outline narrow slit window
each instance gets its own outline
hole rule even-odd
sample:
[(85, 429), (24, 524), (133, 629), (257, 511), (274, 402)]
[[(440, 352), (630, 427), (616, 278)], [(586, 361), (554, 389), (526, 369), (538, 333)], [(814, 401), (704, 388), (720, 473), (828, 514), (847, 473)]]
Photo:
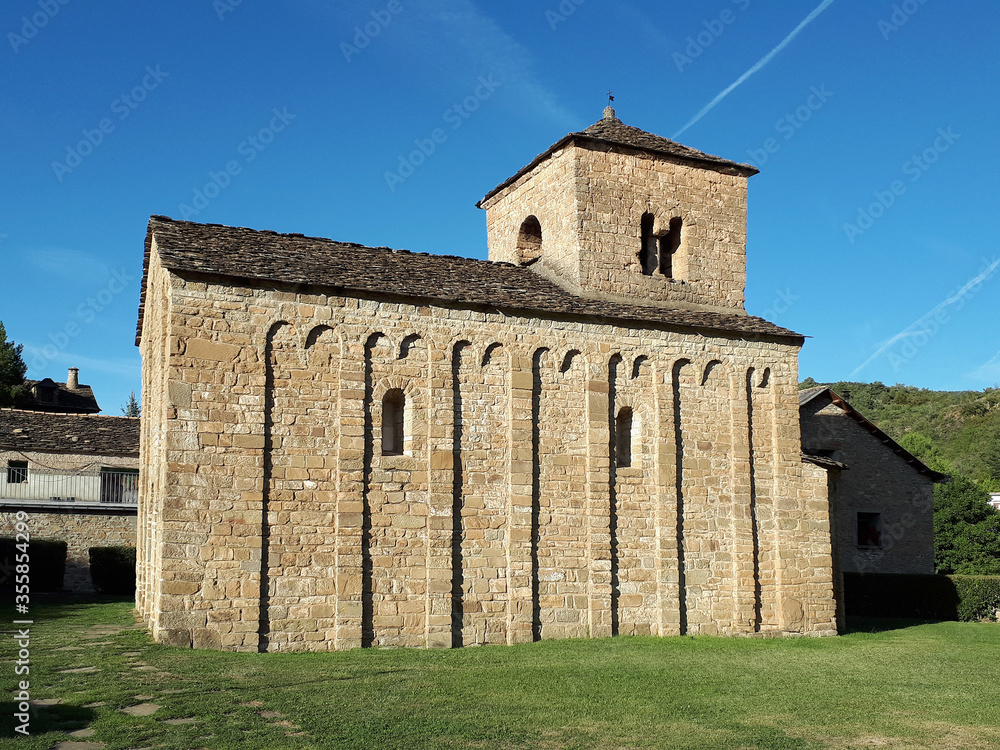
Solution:
[(670, 220), (668, 232), (659, 239), (659, 267), (660, 273), (669, 278), (674, 278), (677, 270), (675, 261), (677, 252), (681, 244), (682, 218), (676, 217)]
[(615, 430), (616, 466), (620, 468), (632, 467), (632, 447), (633, 413), (631, 408), (623, 407), (616, 418)]
[(404, 455), (404, 429), (405, 397), (401, 389), (392, 389), (384, 397), (382, 407), (382, 455), (388, 456), (395, 455)]

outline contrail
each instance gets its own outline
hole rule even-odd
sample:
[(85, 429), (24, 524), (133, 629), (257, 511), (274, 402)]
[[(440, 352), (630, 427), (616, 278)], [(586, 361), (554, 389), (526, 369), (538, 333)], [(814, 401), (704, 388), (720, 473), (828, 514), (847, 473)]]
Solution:
[(803, 21), (774, 48), (757, 62), (733, 83), (719, 94), (690, 120), (686, 125), (673, 135), (671, 139), (676, 139), (707, 114), (735, 89), (753, 75), (764, 67), (779, 53), (807, 26), (828, 7), (832, 4), (835, 0), (823, 0), (820, 5), (811, 12)]
[(968, 282), (958, 291), (937, 305), (905, 329), (891, 338), (863, 363), (851, 373), (851, 377), (857, 374), (874, 360), (880, 356), (897, 342), (921, 331), (920, 324), (936, 315), (945, 308), (959, 301), (972, 289), (990, 277), (1000, 265), (1000, 258), (985, 267), (983, 271)]

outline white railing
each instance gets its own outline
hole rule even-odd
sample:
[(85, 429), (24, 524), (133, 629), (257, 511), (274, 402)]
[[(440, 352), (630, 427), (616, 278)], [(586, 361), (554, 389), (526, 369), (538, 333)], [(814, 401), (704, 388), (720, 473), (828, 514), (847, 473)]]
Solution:
[(99, 471), (76, 472), (9, 466), (0, 468), (0, 499), (64, 502), (78, 502), (132, 504), (138, 503), (138, 482), (139, 476), (137, 471), (103, 469)]

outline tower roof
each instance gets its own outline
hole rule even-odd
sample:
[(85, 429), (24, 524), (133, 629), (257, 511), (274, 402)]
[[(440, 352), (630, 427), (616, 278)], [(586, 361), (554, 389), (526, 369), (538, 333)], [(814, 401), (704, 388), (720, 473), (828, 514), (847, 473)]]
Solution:
[(532, 170), (554, 153), (572, 143), (609, 145), (613, 147), (625, 147), (699, 165), (729, 174), (736, 174), (749, 177), (760, 172), (756, 167), (715, 156), (623, 123), (616, 116), (613, 108), (607, 107), (603, 118), (583, 131), (568, 134), (507, 180), (488, 193), (476, 206), (481, 208), (485, 202)]

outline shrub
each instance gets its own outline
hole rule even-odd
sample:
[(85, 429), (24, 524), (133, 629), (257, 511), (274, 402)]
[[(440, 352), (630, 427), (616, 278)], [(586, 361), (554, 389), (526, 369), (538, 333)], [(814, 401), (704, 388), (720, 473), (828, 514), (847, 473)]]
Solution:
[(89, 557), (91, 578), (95, 589), (99, 592), (111, 594), (134, 594), (136, 582), (135, 568), (136, 564), (136, 551), (134, 547), (128, 546), (110, 546), (108, 547), (93, 547), (89, 549)]
[(1000, 604), (1000, 577), (844, 573), (845, 610), (847, 615), (854, 616), (972, 621), (994, 619)]
[(912, 575), (844, 573), (845, 608), (847, 615), (874, 617), (957, 620), (958, 596), (955, 585), (947, 575)]
[(1000, 577), (970, 576), (950, 576), (958, 592), (959, 599), (958, 610), (958, 619), (965, 621), (996, 620), (997, 611), (1000, 607)]
[[(28, 547), (29, 563), (29, 583), (31, 592), (46, 592), (55, 591), (63, 588), (67, 551), (67, 543), (61, 540), (31, 539)], [(5, 590), (13, 590), (15, 585), (18, 549), (15, 538), (3, 537), (0, 541), (0, 564), (4, 569), (5, 574), (0, 582)]]

